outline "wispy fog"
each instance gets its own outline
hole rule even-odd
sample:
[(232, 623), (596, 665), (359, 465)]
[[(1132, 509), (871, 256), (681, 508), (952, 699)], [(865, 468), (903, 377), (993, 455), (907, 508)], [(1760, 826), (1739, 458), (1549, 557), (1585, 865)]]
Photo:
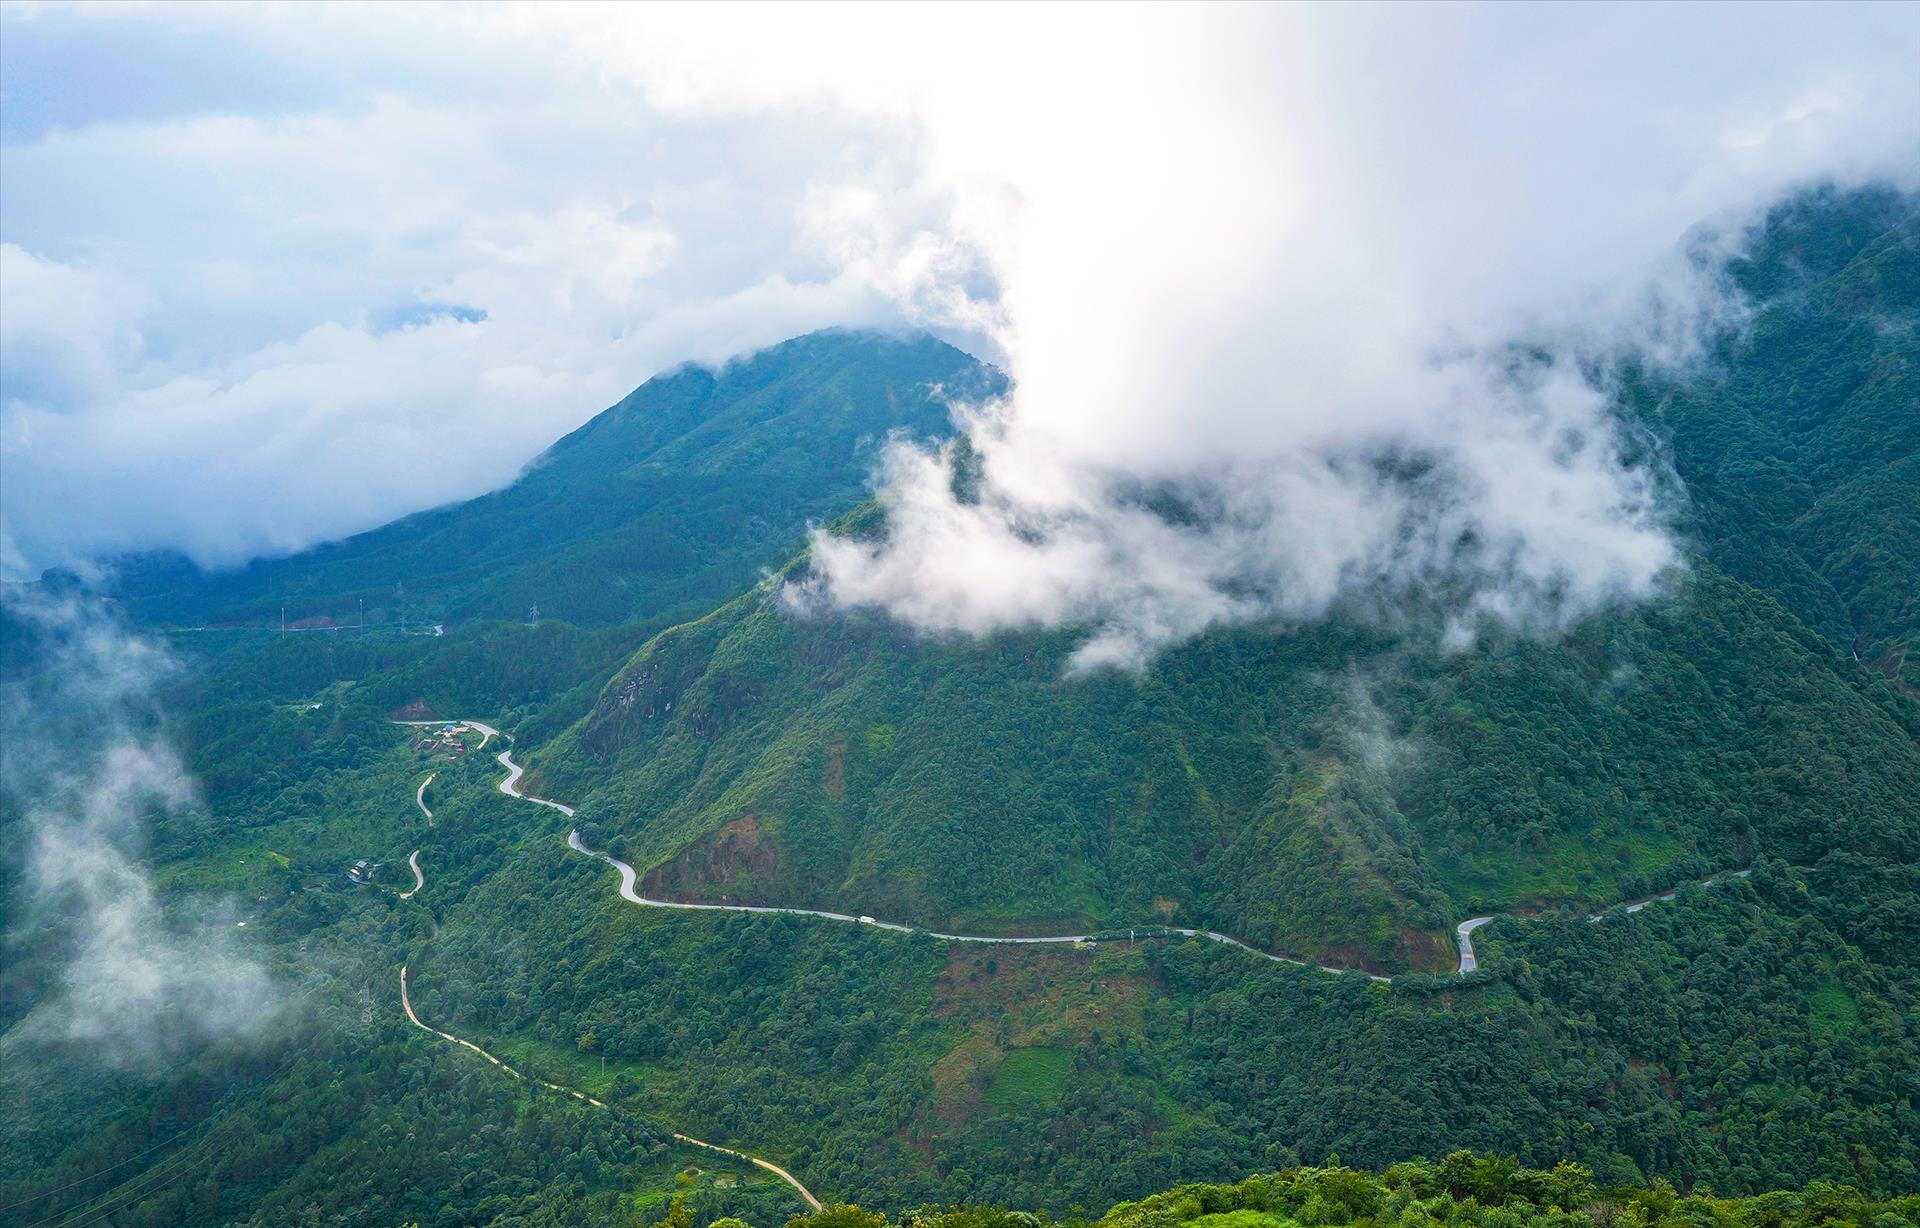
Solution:
[(277, 992), (263, 968), (238, 948), (229, 906), (200, 900), (164, 907), (144, 861), (150, 823), (159, 814), (180, 812), (196, 804), (196, 785), (165, 735), (153, 688), (173, 666), (162, 647), (128, 633), (96, 605), (51, 598), (8, 607), (45, 649), (30, 678), (7, 689), (0, 719), (0, 782), (13, 831), (7, 843), (22, 855), (9, 947), (56, 957), (43, 995), (5, 1043), (78, 1045), (103, 1064), (137, 1065), (186, 1046), (260, 1028), (273, 1013)]

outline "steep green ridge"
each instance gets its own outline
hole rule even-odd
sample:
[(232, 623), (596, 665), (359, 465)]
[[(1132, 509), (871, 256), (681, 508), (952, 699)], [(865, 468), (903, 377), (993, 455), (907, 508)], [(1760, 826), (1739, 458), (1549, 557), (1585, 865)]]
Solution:
[[(1400, 820), (1382, 809), (1364, 765), (1319, 732), (1329, 704), (1313, 702), (1312, 673), (1342, 669), (1352, 638), (1237, 634), (1171, 651), (1143, 683), (1124, 676), (1066, 677), (1072, 635), (1007, 635), (980, 644), (926, 642), (871, 618), (796, 620), (760, 593), (656, 639), (603, 693), (596, 711), (544, 764), (596, 837), (614, 838), (660, 892), (818, 905), (944, 925), (1035, 931), (1053, 926), (1201, 919), (1312, 956), (1331, 943), (1366, 942), (1365, 956), (1407, 962), (1391, 920), (1402, 899), (1426, 900), (1429, 926), (1441, 924), (1446, 909), (1420, 867), (1395, 855), (1391, 835), (1360, 839)], [(1259, 845), (1262, 874), (1291, 877), (1304, 890), (1288, 899), (1253, 887), (1261, 902), (1237, 914), (1208, 905), (1207, 893), (1237, 876), (1235, 840)], [(1320, 910), (1327, 896), (1344, 899), (1338, 917)]]
[(947, 397), (976, 395), (995, 379), (968, 356), (925, 335), (907, 339), (831, 330), (796, 339), (715, 370), (689, 366), (658, 376), (548, 449), (515, 484), (468, 502), (417, 514), (356, 537), (226, 574), (205, 575), (177, 556), (122, 561), (115, 595), (144, 622), (276, 625), (283, 605), (289, 618), (352, 622), (363, 598), (371, 620), (425, 623), (523, 617), (533, 605), (547, 617), (588, 624), (690, 617), (737, 590), (798, 545), (809, 522), (833, 518), (860, 500), (880, 443), (894, 431), (921, 440), (950, 433)]
[(1720, 377), (1649, 394), (1648, 417), (1671, 442), (1675, 464), (1688, 484), (1699, 545), (1731, 574), (1774, 593), (1800, 617), (1888, 676), (1920, 688), (1920, 498), (1920, 344), (1920, 220), (1914, 200), (1889, 191), (1828, 192), (1804, 196), (1777, 208), (1747, 257), (1730, 268), (1731, 277), (1764, 308), (1722, 347)]
[[(928, 640), (871, 617), (797, 618), (752, 577), (791, 547), (791, 532), (701, 596), (607, 627), (519, 623), (531, 553), (456, 576), (457, 538), (394, 530), (395, 554), (306, 562), (344, 599), (432, 570), (475, 612), (503, 612), (428, 636), (178, 633), (194, 667), (166, 692), (201, 801), (155, 820), (149, 857), (161, 895), (187, 919), (208, 894), (244, 910), (244, 949), (267, 964), (293, 1003), (264, 1033), (118, 1070), (84, 1047), (0, 1033), (0, 1217), (65, 1218), (109, 1197), (113, 1224), (224, 1225), (703, 1225), (729, 1213), (766, 1227), (798, 1210), (788, 1192), (668, 1144), (674, 1128), (774, 1157), (820, 1194), (906, 1214), (925, 1201), (1002, 1203), (1067, 1218), (1127, 1199), (1110, 1228), (1331, 1226), (1894, 1228), (1920, 1188), (1919, 704), (1893, 680), (1912, 631), (1910, 505), (1914, 269), (1910, 203), (1876, 193), (1809, 197), (1781, 213), (1740, 275), (1767, 301), (1700, 380), (1628, 391), (1689, 487), (1693, 565), (1653, 603), (1599, 615), (1550, 641), (1492, 635), (1466, 653), (1355, 622), (1231, 629), (1167, 651), (1142, 678), (1068, 675), (1072, 633)], [(1375, 982), (1268, 963), (1212, 942), (995, 950), (791, 918), (664, 914), (619, 901), (610, 869), (565, 849), (566, 818), (501, 796), (491, 752), (450, 760), (388, 715), (481, 715), (518, 734), (539, 790), (578, 804), (587, 829), (677, 896), (805, 903), (988, 931), (1173, 919), (1341, 965), (1450, 970), (1447, 925), (1495, 907), (1542, 915), (1479, 930), (1482, 972)], [(583, 494), (625, 481), (643, 426), (613, 418), (610, 433), (532, 472), (472, 551), (538, 517), (548, 552), (594, 536)], [(859, 355), (797, 367), (671, 463), (697, 467), (780, 398), (829, 413), (809, 382), (876, 390)], [(404, 1023), (394, 978), (405, 961), (426, 1017), (610, 1106), (590, 1113)], [(58, 949), (0, 959), (0, 1019), (11, 1026), (55, 983)], [(1451, 1159), (1380, 1180), (1329, 1169), (1155, 1196), (1182, 1181), (1230, 1182), (1333, 1155), (1371, 1170), (1464, 1147), (1516, 1157)], [(1608, 904), (1749, 861), (1753, 876), (1594, 924), (1557, 903)], [(4, 795), (0, 906), (9, 934), (48, 924), (19, 894), (20, 798)], [(567, 572), (580, 591), (680, 592), (636, 561)], [(1599, 1193), (1556, 1196), (1544, 1176), (1563, 1158), (1589, 1167)], [(406, 854), (419, 848), (427, 888), (404, 902)], [(699, 435), (661, 399), (661, 439)], [(342, 875), (359, 857), (386, 864), (370, 887)], [(951, 1228), (1015, 1228), (988, 1211)], [(431, 829), (412, 800), (430, 771)], [(817, 1228), (880, 1228), (846, 1211)]]
[(1551, 645), (1523, 639), (1454, 655), (1336, 627), (1230, 629), (1168, 651), (1142, 677), (1066, 675), (1071, 635), (1006, 635), (980, 643), (930, 643), (871, 619), (795, 620), (762, 593), (654, 639), (603, 692), (593, 714), (539, 762), (554, 795), (579, 801), (582, 822), (668, 897), (830, 907), (930, 924), (1046, 933), (1049, 927), (1173, 922), (1225, 930), (1275, 950), (1391, 971), (1452, 964), (1440, 931), (1473, 912), (1572, 901), (1602, 902), (1764, 855), (1804, 863), (1840, 848), (1894, 861), (1920, 853), (1920, 752), (1891, 693), (1862, 692), (1856, 670), (1771, 601), (1704, 565), (1676, 594), (1649, 608), (1604, 614)]
[[(1176, 922), (1224, 929), (1288, 953), (1387, 970), (1441, 966), (1451, 957), (1441, 930), (1471, 911), (1609, 900), (1763, 855), (1806, 863), (1838, 848), (1894, 860), (1916, 852), (1911, 796), (1920, 783), (1917, 710), (1809, 633), (1803, 618), (1892, 677), (1914, 624), (1915, 508), (1902, 477), (1920, 458), (1913, 363), (1920, 352), (1920, 243), (1910, 198), (1872, 191), (1813, 194), (1779, 210), (1730, 274), (1759, 304), (1750, 327), (1724, 341), (1713, 373), (1680, 387), (1630, 386), (1693, 494), (1687, 526), (1704, 551), (1653, 605), (1599, 614), (1554, 643), (1494, 637), (1469, 654), (1443, 653), (1418, 631), (1389, 634), (1337, 617), (1316, 627), (1226, 629), (1161, 654), (1142, 679), (1067, 675), (1074, 633), (1000, 635), (972, 643), (918, 638), (874, 618), (796, 619), (772, 583), (653, 640), (604, 687), (591, 715), (537, 765), (660, 894), (818, 905), (951, 925), (1038, 931), (1050, 925)], [(869, 512), (858, 531), (885, 531)]]

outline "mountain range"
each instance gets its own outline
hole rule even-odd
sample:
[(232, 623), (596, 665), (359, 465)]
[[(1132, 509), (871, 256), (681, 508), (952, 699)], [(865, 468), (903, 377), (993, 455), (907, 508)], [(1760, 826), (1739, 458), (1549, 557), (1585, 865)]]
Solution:
[[(1424, 623), (1340, 608), (1313, 622), (1225, 626), (1163, 651), (1138, 674), (1070, 669), (1083, 628), (930, 637), (873, 612), (797, 611), (784, 593), (809, 574), (808, 532), (887, 533), (868, 481), (886, 439), (951, 440), (952, 408), (1004, 390), (998, 371), (931, 337), (818, 332), (722, 366), (664, 372), (551, 447), (511, 487), (296, 555), (213, 575), (174, 555), (117, 559), (103, 588), (45, 579), (185, 661), (159, 692), (198, 798), (153, 816), (153, 887), (180, 916), (229, 900), (232, 937), (284, 987), (278, 1026), (101, 1074), (30, 1025), (62, 982), (58, 943), (31, 944), (2, 976), (0, 1202), (129, 1224), (674, 1223), (797, 1213), (795, 1190), (902, 1211), (922, 1203), (1005, 1203), (1068, 1217), (1187, 1182), (1477, 1150), (1647, 1195), (1637, 1225), (1678, 1214), (1653, 1181), (1730, 1196), (1836, 1181), (1888, 1198), (1920, 1187), (1920, 387), (1920, 211), (1892, 189), (1818, 190), (1777, 207), (1723, 274), (1746, 310), (1688, 370), (1610, 371), (1621, 420), (1671, 475), (1684, 561), (1649, 602), (1604, 608), (1553, 636), (1490, 627), (1464, 651)], [(1111, 1218), (1112, 1224), (1379, 1224), (1390, 1191), (1345, 1206), (1327, 1180), (1261, 1221), (1245, 1200)], [(0, 895), (9, 933), (56, 933), (26, 881), (29, 799), (9, 794)], [(73, 671), (59, 638), (10, 613), (8, 686), (51, 695)], [(836, 911), (917, 932), (781, 915), (636, 908), (604, 862), (568, 849), (577, 840), (632, 867), (643, 899)], [(1098, 935), (1103, 941), (1026, 946), (941, 940), (927, 930), (986, 938)], [(523, 792), (569, 809), (525, 805), (500, 786), (509, 734)], [(1494, 915), (1474, 936), (1480, 967), (1461, 970), (1455, 926)], [(1249, 950), (1167, 931), (1217, 931)]]

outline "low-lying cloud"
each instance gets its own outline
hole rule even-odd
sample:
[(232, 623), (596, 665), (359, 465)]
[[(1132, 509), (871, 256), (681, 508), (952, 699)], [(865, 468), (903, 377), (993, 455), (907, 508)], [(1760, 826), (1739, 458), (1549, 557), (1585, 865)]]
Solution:
[(206, 1040), (258, 1030), (272, 1017), (277, 993), (263, 966), (235, 946), (229, 907), (204, 901), (164, 904), (143, 861), (150, 823), (156, 814), (184, 812), (199, 800), (194, 781), (162, 730), (152, 688), (173, 667), (163, 647), (129, 634), (98, 607), (77, 600), (23, 598), (7, 608), (45, 649), (30, 678), (10, 689), (0, 710), (0, 789), (20, 823), (7, 842), (22, 855), (11, 943), (58, 960), (47, 974), (46, 992), (9, 1036), (9, 1043), (81, 1045), (103, 1063), (131, 1066)]
[(812, 600), (879, 608), (936, 632), (1075, 623), (1093, 629), (1078, 662), (1136, 666), (1157, 647), (1225, 621), (1315, 616), (1341, 600), (1415, 596), (1448, 611), (1458, 634), (1482, 617), (1550, 627), (1603, 603), (1644, 596), (1676, 558), (1658, 459), (1617, 420), (1602, 372), (1623, 355), (1669, 365), (1689, 361), (1702, 334), (1740, 315), (1714, 270), (1766, 203), (1813, 181), (1920, 173), (1920, 90), (1904, 59), (1920, 45), (1911, 24), (1868, 11), (1553, 10), (1400, 9), (1142, 15), (1134, 32), (1091, 34), (1073, 72), (995, 86), (1011, 95), (990, 150), (1016, 167), (1023, 199), (1001, 227), (977, 233), (1002, 275), (994, 335), (1013, 381), (1006, 400), (969, 410), (978, 480), (955, 484), (947, 459), (903, 445), (889, 456), (881, 486), (888, 531), (878, 543), (815, 536)]
[[(962, 501), (941, 457), (896, 448), (881, 475), (891, 532), (879, 545), (816, 539), (816, 605), (877, 607), (932, 631), (1078, 623), (1094, 629), (1081, 661), (1125, 664), (1221, 620), (1310, 616), (1348, 598), (1437, 596), (1464, 628), (1483, 614), (1542, 626), (1648, 590), (1674, 559), (1657, 468), (1615, 420), (1594, 373), (1623, 352), (1683, 363), (1698, 332), (1739, 309), (1677, 245), (1702, 220), (1733, 244), (1754, 212), (1796, 184), (1914, 177), (1920, 165), (1920, 32), (1901, 6), (1401, 6), (627, 9), (548, 5), (461, 9), (143, 11), (134, 18), (294, 83), (237, 101), (182, 89), (159, 110), (95, 93), (14, 113), (5, 177), (8, 305), (9, 390), (0, 442), (15, 570), (101, 549), (173, 543), (215, 564), (292, 547), (503, 482), (535, 449), (654, 369), (685, 358), (716, 359), (818, 324), (923, 324), (971, 346), (1013, 377), (1005, 402), (965, 408), (979, 472)], [(94, 191), (105, 165), (143, 191)]]
[(1410, 378), (1404, 394), (1418, 398), (1399, 422), (1321, 422), (1293, 440), (1248, 438), (1213, 455), (1126, 466), (1073, 462), (1058, 448), (1045, 448), (1046, 468), (1037, 473), (1022, 432), (1020, 395), (982, 412), (971, 436), (985, 476), (966, 497), (957, 496), (951, 457), (900, 444), (889, 455), (880, 494), (889, 515), (885, 537), (875, 543), (815, 535), (813, 597), (882, 608), (928, 629), (980, 633), (1007, 626), (1085, 625), (1095, 632), (1075, 658), (1080, 665), (1137, 666), (1157, 648), (1225, 622), (1317, 616), (1342, 599), (1402, 600), (1413, 589), (1464, 627), (1477, 614), (1534, 627), (1553, 626), (1607, 601), (1644, 595), (1676, 555), (1664, 523), (1661, 470), (1626, 461), (1603, 395), (1576, 372), (1553, 366), (1521, 379), (1465, 359)]

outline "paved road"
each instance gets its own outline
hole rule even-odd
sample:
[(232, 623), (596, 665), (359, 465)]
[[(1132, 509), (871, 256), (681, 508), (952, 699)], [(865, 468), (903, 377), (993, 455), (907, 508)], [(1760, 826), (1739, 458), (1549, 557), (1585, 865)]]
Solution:
[[(631, 865), (586, 845), (575, 830), (567, 835), (570, 848), (611, 865), (621, 874), (620, 897), (643, 906), (668, 909), (804, 916), (855, 924), (906, 934), (923, 933), (932, 938), (953, 942), (1006, 945), (1074, 944), (1116, 940), (1116, 932), (1034, 936), (996, 936), (950, 933), (831, 911), (798, 908), (680, 902), (643, 897), (636, 890), (637, 874)], [(1234, 937), (1218, 932), (1175, 927), (1158, 927), (1138, 932), (1138, 938), (1200, 937), (1230, 945), (1270, 961), (1313, 967), (1305, 961), (1264, 952)], [(1368, 974), (1373, 981), (1388, 982), (1390, 977)], [(1340, 973), (1340, 969), (1326, 968), (1328, 972)]]
[(430, 773), (421, 783), (416, 794), (416, 804), (426, 817), (430, 827), (434, 825), (433, 813), (426, 805), (424, 801), (424, 792), (438, 773)]
[[(825, 910), (682, 902), (647, 898), (637, 891), (638, 874), (631, 865), (585, 844), (576, 829), (568, 831), (567, 843), (573, 850), (611, 865), (620, 875), (619, 896), (637, 905), (666, 909), (805, 916), (904, 933), (920, 932), (945, 941), (1006, 945), (1072, 944), (1114, 940), (1117, 934), (1077, 934), (1022, 937), (954, 934)], [(1160, 927), (1140, 934), (1141, 938), (1199, 937), (1229, 945), (1270, 961), (1306, 966), (1321, 966), (1267, 952), (1224, 933), (1178, 927)], [(790, 1172), (764, 1159), (675, 1132), (678, 1141), (749, 1162), (787, 1182), (816, 1211), (821, 1203)], [(555, 810), (572, 819), (576, 810), (562, 803), (525, 794), (517, 787), (525, 772), (507, 748), (495, 757), (507, 773), (497, 786), (503, 794)], [(1456, 975), (1473, 973), (1479, 966), (1471, 938), (1472, 932), (1496, 919), (1496, 914), (1469, 918), (1454, 927), (1460, 963)], [(471, 1042), (423, 1024), (413, 1011), (408, 994), (407, 969), (401, 968), (402, 1002), (408, 1017), (416, 1026), (477, 1053), (517, 1079), (524, 1076)], [(1655, 902), (1675, 899), (1679, 888), (1588, 916), (1593, 923), (1615, 914), (1636, 912)], [(404, 721), (396, 724), (421, 725), (459, 724), (483, 733), (482, 747), (496, 734), (510, 743), (511, 737), (479, 721)], [(544, 1086), (601, 1108), (604, 1103), (579, 1091), (535, 1079)], [(1705, 885), (1749, 875), (1752, 870), (1744, 869), (1703, 881)], [(424, 883), (416, 860), (417, 851), (409, 859), (416, 876), (416, 892)], [(1370, 981), (1390, 983), (1393, 978), (1368, 973)], [(424, 812), (424, 781), (416, 798)], [(1321, 967), (1336, 974), (1343, 970)]]
[[(793, 1188), (813, 1211), (822, 1210), (822, 1203), (786, 1169), (762, 1158), (675, 1131), (671, 1137), (682, 1143), (747, 1162), (775, 1176)], [(522, 1074), (493, 1055), (468, 1041), (425, 1024), (419, 1019), (410, 1002), (407, 967), (403, 965), (401, 972), (401, 993), (404, 1012), (413, 1024), (442, 1038), (475, 1052), (516, 1079), (523, 1079)], [(500, 791), (510, 796), (553, 808), (570, 817), (575, 811), (558, 803), (525, 796), (516, 788), (524, 770), (510, 759), (510, 752), (503, 751), (496, 757), (509, 774), (499, 784)], [(462, 724), (483, 734), (482, 747), (494, 736), (508, 736), (481, 722), (408, 721), (394, 723), (414, 725)], [(598, 1107), (606, 1107), (603, 1101), (579, 1091), (543, 1080), (534, 1079), (540, 1085)], [(409, 898), (425, 884), (417, 863), (417, 849), (409, 859), (416, 877), (416, 888), (400, 898)], [(427, 781), (423, 782), (415, 799), (426, 812), (423, 796)], [(431, 811), (426, 811), (431, 824)]]
[[(804, 916), (864, 925), (901, 933), (925, 932), (930, 937), (947, 941), (984, 944), (1021, 945), (1090, 943), (1115, 940), (1114, 932), (1021, 937), (993, 936), (950, 933), (831, 911), (797, 908), (681, 902), (648, 898), (637, 892), (637, 874), (632, 866), (585, 844), (575, 829), (566, 837), (570, 848), (611, 865), (621, 874), (619, 893), (624, 900), (644, 906), (692, 911), (713, 911)], [(1272, 962), (1315, 967), (1336, 975), (1347, 971), (1267, 952), (1221, 932), (1178, 927), (1158, 927), (1139, 933), (1141, 938), (1199, 937), (1229, 945)], [(1455, 929), (1459, 960), (1456, 976), (1475, 972), (1479, 966), (1470, 936), (1473, 931), (1497, 918), (1494, 914), (1464, 920)], [(516, 786), (525, 771), (511, 760), (511, 751), (502, 751), (496, 758), (509, 773), (498, 786), (505, 794), (553, 808), (572, 818), (575, 810), (558, 802), (526, 796)], [(1624, 912), (1636, 912), (1654, 901), (1675, 899), (1677, 890), (1624, 906)], [(1392, 976), (1366, 974), (1371, 981), (1390, 984)], [(1599, 921), (1618, 909), (1590, 915), (1590, 921)], [(1743, 869), (1725, 877), (1743, 877), (1752, 871)], [(1720, 880), (1707, 879), (1704, 886)]]
[[(822, 910), (743, 905), (692, 903), (648, 898), (637, 892), (637, 874), (632, 866), (585, 844), (575, 829), (566, 837), (570, 848), (611, 865), (621, 874), (619, 893), (623, 899), (641, 906), (682, 910), (794, 915), (858, 924), (901, 933), (921, 932), (940, 940), (982, 944), (1017, 945), (1070, 944), (1114, 940), (1116, 933), (1014, 937), (947, 933), (861, 916)], [(1137, 932), (1140, 938), (1200, 937), (1232, 946), (1269, 961), (1316, 967), (1337, 975), (1347, 971), (1267, 952), (1225, 933), (1180, 927), (1157, 927)], [(571, 818), (576, 810), (556, 801), (529, 796), (517, 788), (525, 770), (513, 761), (510, 748), (495, 756), (507, 773), (497, 787), (507, 795), (554, 809)], [(1471, 939), (1472, 932), (1497, 918), (1494, 914), (1465, 919), (1454, 928), (1459, 960), (1456, 976), (1477, 971), (1479, 964)], [(1678, 889), (1623, 906), (1626, 913), (1636, 912), (1654, 901), (1675, 899)], [(456, 722), (399, 722), (409, 724), (461, 723), (490, 737), (501, 732), (478, 721)], [(1751, 873), (1748, 869), (1702, 881), (1704, 885)], [(1618, 907), (1589, 916), (1593, 922), (1624, 909)], [(1390, 984), (1392, 977), (1367, 973), (1371, 981)]]
[(419, 849), (411, 851), (408, 862), (416, 880), (415, 887), (399, 896), (403, 900), (412, 898), (424, 885), (424, 877), (418, 862)]
[[(677, 1141), (750, 1163), (776, 1176), (791, 1186), (814, 1211), (822, 1210), (822, 1204), (806, 1187), (787, 1170), (764, 1159), (675, 1131), (672, 1136)], [(408, 979), (408, 967), (404, 965), (400, 971), (402, 1004), (408, 1019), (416, 1026), (452, 1043), (469, 1049), (515, 1079), (526, 1081), (526, 1076), (495, 1056), (469, 1041), (427, 1025), (419, 1018), (411, 1004)], [(535, 1078), (532, 1082), (599, 1108), (606, 1108), (605, 1102), (580, 1091), (547, 1081)]]
[[(1460, 962), (1458, 972), (1463, 975), (1475, 971), (1478, 965), (1471, 939), (1472, 931), (1496, 919), (1495, 914), (1472, 918), (1460, 923), (1455, 930)], [(1642, 910), (1652, 903), (1676, 899), (1679, 888), (1660, 894), (1591, 914), (1587, 918), (1589, 922), (1598, 922), (1618, 913), (1630, 914)], [(1753, 871), (1749, 868), (1729, 872), (1697, 881), (1700, 886), (1712, 886), (1731, 879), (1748, 877)]]
[(517, 783), (524, 773), (524, 769), (511, 760), (511, 750), (504, 750), (496, 756), (497, 761), (508, 771), (508, 775), (499, 783), (499, 790), (509, 796), (551, 808), (569, 817), (573, 817), (576, 811), (572, 808), (560, 803), (523, 794), (517, 787)]
[(1460, 923), (1455, 930), (1459, 959), (1458, 974), (1463, 975), (1475, 971), (1478, 966), (1476, 955), (1471, 940), (1472, 931), (1490, 922), (1496, 918), (1492, 915), (1470, 918)]
[[(1672, 900), (1676, 898), (1678, 892), (1677, 888), (1667, 892), (1590, 915), (1588, 919), (1597, 922), (1616, 912), (1632, 913), (1642, 910), (1652, 903)], [(1749, 868), (1730, 872), (1699, 881), (1700, 885), (1709, 886), (1730, 879), (1748, 877), (1753, 871)]]

